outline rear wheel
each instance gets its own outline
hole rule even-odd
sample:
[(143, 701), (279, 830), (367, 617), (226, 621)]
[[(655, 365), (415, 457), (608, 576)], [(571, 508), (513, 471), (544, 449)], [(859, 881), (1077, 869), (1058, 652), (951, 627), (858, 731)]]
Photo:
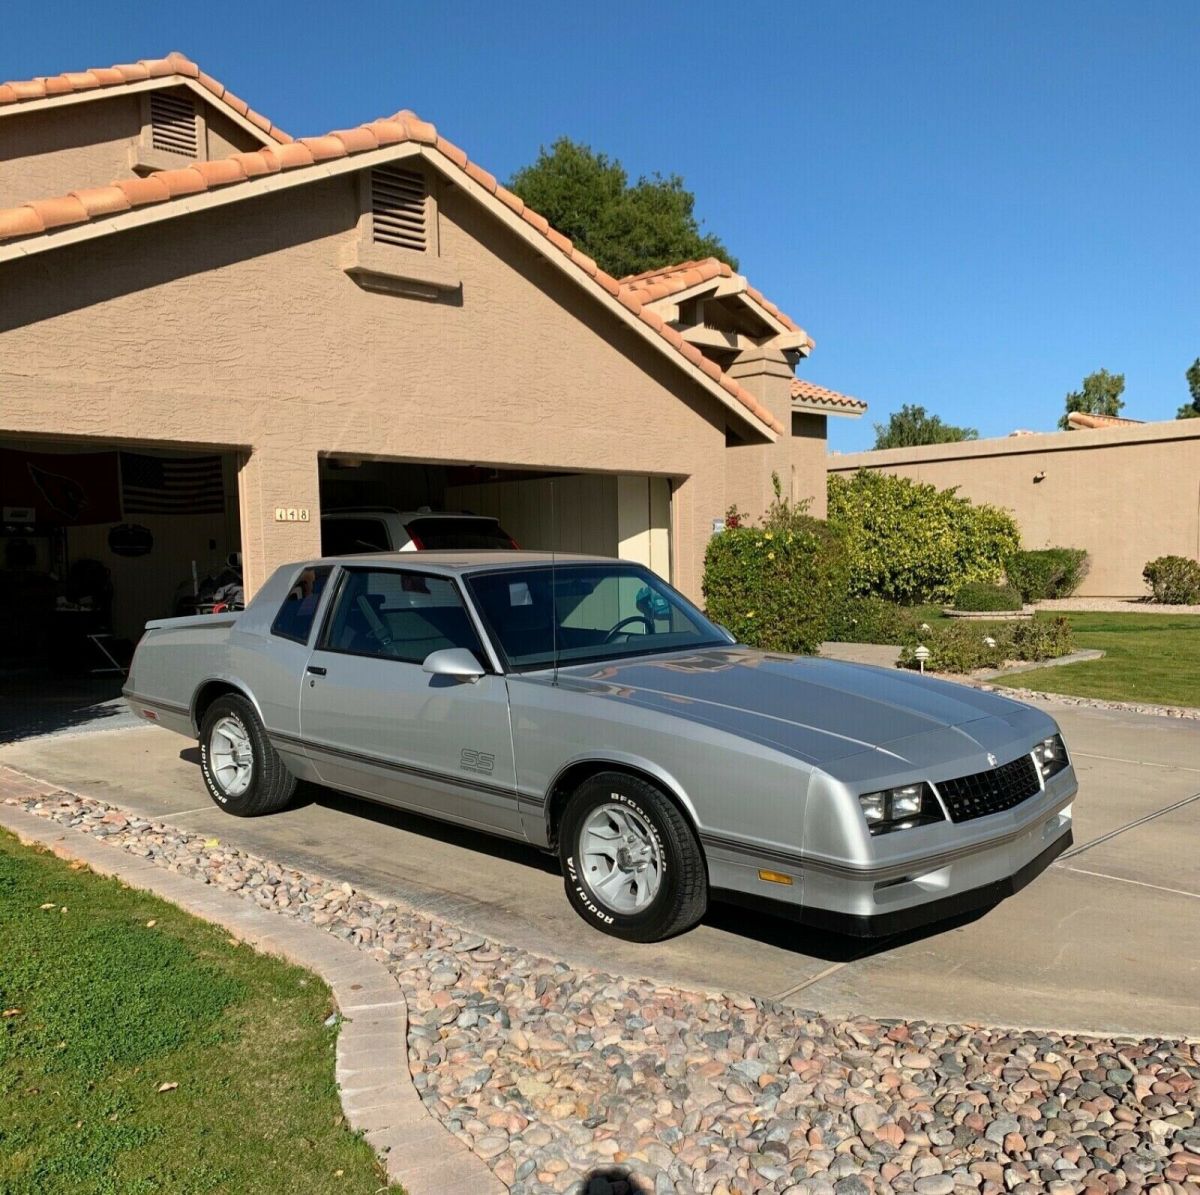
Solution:
[(236, 816), (250, 817), (275, 812), (285, 807), (295, 791), (296, 780), (286, 768), (270, 743), (253, 705), (240, 694), (227, 694), (215, 700), (204, 715), (200, 733), (201, 770), (209, 794), (222, 809)]
[(605, 772), (586, 780), (569, 799), (559, 832), (560, 854), (568, 899), (582, 917), (605, 932), (630, 941), (652, 942), (671, 937), (694, 926), (707, 907), (707, 878), (703, 855), (692, 829), (675, 805), (652, 784), (624, 772)]

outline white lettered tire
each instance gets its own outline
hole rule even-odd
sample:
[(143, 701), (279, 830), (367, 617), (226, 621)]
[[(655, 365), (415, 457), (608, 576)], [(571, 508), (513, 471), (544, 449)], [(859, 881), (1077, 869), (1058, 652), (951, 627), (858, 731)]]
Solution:
[(559, 850), (567, 897), (583, 919), (604, 932), (631, 941), (654, 942), (685, 932), (698, 922), (707, 908), (707, 875), (703, 855), (692, 828), (674, 803), (655, 786), (632, 774), (612, 770), (590, 777), (570, 796), (559, 830)]
[(202, 721), (199, 743), (204, 782), (213, 801), (228, 813), (243, 817), (257, 816), (278, 811), (286, 806), (294, 794), (296, 782), (271, 745), (252, 702), (239, 694), (230, 693), (218, 697), (207, 710)]

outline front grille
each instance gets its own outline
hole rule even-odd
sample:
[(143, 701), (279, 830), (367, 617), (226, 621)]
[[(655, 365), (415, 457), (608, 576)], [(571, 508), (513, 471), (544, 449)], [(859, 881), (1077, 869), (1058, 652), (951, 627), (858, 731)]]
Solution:
[(1026, 755), (991, 770), (953, 779), (939, 781), (936, 786), (947, 808), (951, 821), (959, 823), (1010, 809), (1040, 792), (1040, 784), (1035, 765), (1031, 757)]

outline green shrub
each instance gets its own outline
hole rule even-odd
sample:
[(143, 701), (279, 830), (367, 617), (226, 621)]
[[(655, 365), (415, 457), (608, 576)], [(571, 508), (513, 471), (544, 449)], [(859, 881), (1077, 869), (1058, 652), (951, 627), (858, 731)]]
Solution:
[[(998, 668), (1007, 661), (1039, 661), (1064, 655), (1073, 650), (1073, 639), (1069, 620), (1060, 618), (992, 624), (974, 622), (941, 624), (923, 636), (924, 644), (931, 652), (925, 666), (932, 671), (951, 673), (966, 673), (985, 668)], [(905, 645), (899, 663), (905, 668), (917, 668), (919, 664), (914, 655), (915, 645)]]
[(850, 478), (831, 473), (828, 479), (829, 525), (844, 538), (849, 555), (851, 594), (873, 595), (908, 604), (926, 601), (948, 601), (964, 584), (974, 581), (999, 582), (1005, 561), (1019, 548), (1019, 534), (1015, 521), (1007, 512), (958, 497), (954, 489), (944, 490), (885, 473), (861, 470)]
[(1066, 597), (1074, 592), (1087, 574), (1091, 563), (1085, 549), (1053, 547), (1044, 549), (1018, 551), (1007, 561), (1005, 569), (1009, 583), (1019, 590), (1024, 600), (1029, 602)]
[(1011, 641), (1009, 649), (1009, 658), (1022, 661), (1036, 661), (1055, 658), (1070, 653), (1074, 648), (1072, 629), (1068, 619), (1062, 616), (1048, 619), (1035, 619), (1011, 624)]
[(711, 539), (706, 552), (703, 590), (709, 617), (728, 628), (738, 641), (772, 651), (813, 653), (828, 636), (831, 617), (845, 599), (848, 574), (847, 556), (839, 537), (823, 522), (805, 515), (803, 508), (781, 499), (777, 497), (761, 527), (743, 526), (735, 511), (725, 530)]
[(1148, 562), (1143, 571), (1143, 576), (1152, 589), (1153, 597), (1156, 602), (1174, 605), (1200, 603), (1200, 562), (1181, 556), (1163, 556)]
[(833, 641), (885, 644), (901, 644), (915, 642), (919, 636), (921, 617), (910, 608), (902, 607), (878, 597), (849, 597), (834, 613), (830, 623), (828, 638)]
[(970, 582), (959, 589), (954, 599), (954, 607), (959, 610), (979, 612), (1012, 611), (1020, 610), (1022, 606), (1021, 594), (1014, 587), (997, 585), (984, 582)]

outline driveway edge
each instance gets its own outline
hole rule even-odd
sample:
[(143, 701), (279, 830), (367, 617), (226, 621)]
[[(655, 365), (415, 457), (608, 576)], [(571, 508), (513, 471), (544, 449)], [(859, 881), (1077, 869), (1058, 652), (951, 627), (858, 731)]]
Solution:
[[(87, 834), (71, 830), (10, 805), (0, 804), (0, 825), (28, 845), (43, 846), (62, 859), (83, 862), (95, 872), (149, 892), (206, 921), (220, 925), (236, 939), (315, 973), (329, 986), (343, 1018), (336, 1044), (336, 1075), (341, 1103), (350, 1129), (362, 1132), (383, 1162), (389, 1181), (402, 1183), (409, 1195), (453, 1195), (465, 1191), (499, 1195), (507, 1189), (484, 1162), (427, 1111), (410, 1078), (407, 1042), (408, 1006), (397, 981), (384, 965), (322, 930), (266, 911), (240, 898), (103, 844)], [(0, 768), (0, 795), (57, 794), (61, 789)]]

